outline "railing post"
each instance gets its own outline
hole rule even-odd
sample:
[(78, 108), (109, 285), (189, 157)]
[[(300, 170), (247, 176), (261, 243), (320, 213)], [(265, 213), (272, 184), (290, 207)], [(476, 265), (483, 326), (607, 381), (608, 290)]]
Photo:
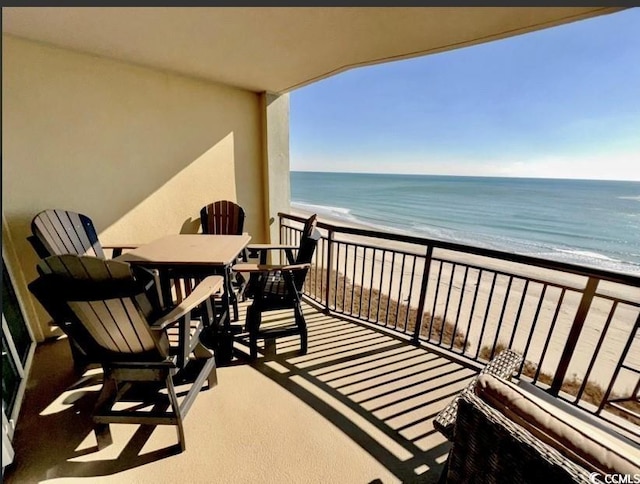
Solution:
[[(279, 215), (279, 243), (283, 245), (291, 245), (291, 240), (289, 238), (290, 232), (287, 233), (286, 228), (283, 217)], [(262, 251), (261, 257), (264, 257), (264, 260), (261, 259), (260, 264), (267, 264), (266, 256), (267, 258), (267, 252), (275, 252), (269, 256), (269, 260), (270, 260), (272, 264), (282, 264), (282, 251)], [(277, 261), (272, 260), (277, 256)], [(287, 237), (284, 235), (287, 234)]]
[(421, 285), (421, 289), (415, 324), (413, 339), (414, 344), (418, 344), (421, 330), (428, 283), (433, 251), (433, 247), (429, 245), (426, 252)]
[(325, 313), (328, 314), (329, 312), (330, 288), (332, 265), (333, 240), (334, 232), (332, 228), (328, 229), (327, 242), (327, 265), (326, 274), (325, 297)]
[(599, 282), (599, 279), (590, 276), (587, 283), (566, 342), (565, 346), (553, 379), (550, 389), (552, 395), (557, 396), (560, 390), (573, 355), (575, 348), (583, 327)]

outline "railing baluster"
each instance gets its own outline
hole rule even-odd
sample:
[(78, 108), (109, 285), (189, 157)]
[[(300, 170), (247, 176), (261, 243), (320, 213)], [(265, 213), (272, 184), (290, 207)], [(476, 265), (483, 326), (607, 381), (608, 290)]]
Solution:
[(523, 288), (519, 304), (518, 311), (515, 318), (513, 327), (508, 346), (508, 348), (512, 348), (515, 336), (520, 319), (526, 297), (527, 289), (528, 291), (529, 280), (526, 280)]
[(338, 289), (339, 271), (340, 255), (340, 251), (342, 244), (341, 242), (334, 242), (336, 247), (336, 258), (335, 256), (336, 263), (335, 273), (334, 294), (334, 310), (338, 311)]
[(346, 305), (347, 301), (347, 290), (346, 283), (348, 274), (347, 273), (347, 267), (349, 251), (350, 244), (345, 244), (344, 266), (343, 289), (342, 294), (343, 294), (342, 298), (342, 302), (343, 312), (346, 313), (347, 311)]
[(475, 358), (478, 358), (480, 351), (482, 347), (482, 343), (488, 319), (488, 317), (493, 299), (493, 295), (495, 287), (497, 276), (496, 272), (493, 272), (491, 286), (487, 300), (487, 303), (483, 320), (483, 322), (478, 341), (478, 344), (475, 356)]
[(478, 272), (478, 276), (475, 287), (474, 295), (472, 303), (469, 314), (469, 319), (465, 333), (465, 337), (463, 345), (463, 354), (465, 353), (468, 344), (469, 336), (473, 319), (473, 315), (475, 311), (475, 308), (477, 300), (479, 289), (481, 282), (483, 271), (481, 268)]
[(369, 293), (367, 313), (367, 320), (371, 320), (371, 304), (373, 292), (373, 283), (375, 271), (376, 259), (376, 255), (377, 249), (373, 248), (373, 253), (371, 269), (371, 275), (369, 287)]
[(574, 352), (576, 344), (581, 333), (594, 296), (596, 292), (599, 280), (590, 276), (581, 300), (564, 349), (552, 383), (550, 391), (554, 396), (558, 394), (565, 377), (566, 373)]
[(618, 301), (614, 301), (608, 315), (607, 319), (603, 328), (601, 331), (600, 336), (593, 354), (587, 369), (584, 376), (583, 381), (576, 397), (576, 401), (580, 400), (588, 381), (590, 375), (599, 352), (607, 333), (615, 312), (618, 305)]
[(413, 340), (416, 345), (419, 341), (419, 339), (423, 321), (424, 308), (426, 299), (426, 295), (428, 287), (428, 281), (433, 253), (433, 247), (429, 245), (426, 251), (422, 277), (420, 285), (421, 289), (415, 323)]
[(402, 258), (402, 262), (400, 272), (400, 280), (398, 284), (398, 294), (396, 308), (396, 312), (394, 320), (394, 329), (397, 329), (399, 312), (402, 304), (402, 291), (404, 279), (404, 270), (406, 258), (406, 254), (403, 254)]
[(566, 292), (566, 288), (563, 288), (560, 295), (549, 330), (543, 347), (539, 365), (536, 372), (534, 377), (534, 381), (538, 380), (551, 339), (557, 320)]
[(324, 238), (319, 239), (319, 254), (317, 250), (314, 256), (315, 260), (314, 295), (314, 300), (318, 301), (322, 301), (322, 283), (323, 279), (322, 275), (325, 244)]
[(389, 284), (389, 288), (387, 300), (387, 305), (385, 319), (385, 326), (389, 326), (389, 315), (391, 303), (392, 289), (393, 278), (395, 266), (395, 258), (396, 254), (395, 251), (392, 254), (390, 277)]
[[(383, 249), (382, 253), (380, 278), (378, 292), (378, 296), (376, 314), (376, 321), (379, 322), (380, 308), (383, 294), (382, 291), (384, 275), (386, 262), (386, 256), (387, 250)], [(386, 327), (386, 320), (385, 322), (384, 321)]]
[(427, 333), (427, 339), (431, 342), (433, 328), (436, 315), (437, 305), (438, 298), (443, 267), (444, 263), (442, 261), (438, 261), (439, 265), (438, 273), (435, 285), (435, 290), (431, 312), (429, 326)]
[(491, 350), (490, 360), (494, 358), (495, 352), (500, 333), (500, 331), (502, 328), (503, 321), (508, 301), (513, 280), (513, 277), (511, 276), (508, 283), (505, 293), (503, 304), (497, 326), (496, 330), (496, 334), (494, 340)]
[(354, 244), (353, 261), (352, 275), (351, 294), (351, 300), (350, 315), (353, 315), (354, 311), (353, 312), (354, 306), (354, 293), (356, 285), (355, 279), (356, 281), (357, 254), (358, 246)]
[(328, 313), (330, 309), (329, 305), (330, 297), (330, 291), (332, 260), (332, 254), (333, 238), (334, 234), (333, 230), (329, 229), (327, 237), (327, 259), (325, 287), (325, 311)]
[[(405, 314), (404, 331), (406, 333), (408, 326), (409, 316), (411, 311), (412, 291), (415, 284), (414, 283), (415, 269), (417, 261), (417, 256), (413, 255), (413, 261), (411, 275), (411, 279), (409, 289), (409, 294), (407, 300), (407, 309)], [(417, 319), (417, 314), (416, 317)]]
[(363, 254), (361, 271), (361, 275), (360, 292), (359, 298), (358, 317), (361, 317), (362, 300), (363, 298), (364, 290), (364, 286), (365, 268), (367, 248), (365, 247), (364, 246)]
[(544, 284), (542, 288), (541, 293), (539, 297), (538, 302), (534, 316), (532, 320), (532, 324), (530, 329), (528, 338), (523, 351), (523, 361), (520, 368), (519, 372), (522, 372), (524, 365), (527, 360), (528, 353), (533, 336), (538, 320), (541, 309), (545, 298), (548, 285)]
[(468, 273), (469, 268), (470, 267), (466, 266), (461, 287), (461, 294), (459, 299), (458, 308), (452, 333), (452, 337), (451, 342), (450, 349), (453, 349), (455, 342), (456, 336), (459, 320), (460, 315), (463, 304)]
[(450, 298), (453, 286), (453, 282), (456, 266), (456, 264), (451, 264), (451, 268), (447, 294), (444, 313), (442, 317), (443, 322), (441, 328), (440, 335), (438, 343), (440, 346), (442, 343), (443, 337), (445, 330), (445, 326), (447, 319)]

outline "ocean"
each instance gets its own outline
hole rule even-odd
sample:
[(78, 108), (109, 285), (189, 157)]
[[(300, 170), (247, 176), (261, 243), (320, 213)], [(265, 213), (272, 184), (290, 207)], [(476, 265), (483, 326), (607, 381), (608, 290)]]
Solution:
[(371, 174), (291, 172), (292, 207), (311, 212), (340, 221), (360, 224), (379, 230), (471, 245), (626, 273), (640, 275), (640, 182), (587, 180)]

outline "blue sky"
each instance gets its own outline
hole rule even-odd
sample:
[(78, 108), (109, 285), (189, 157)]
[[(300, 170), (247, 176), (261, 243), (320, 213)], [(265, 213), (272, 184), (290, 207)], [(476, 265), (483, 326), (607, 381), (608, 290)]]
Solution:
[(497, 41), (434, 55), (351, 70), (291, 92), (291, 170), (501, 176), (640, 180), (640, 7), (621, 12)]

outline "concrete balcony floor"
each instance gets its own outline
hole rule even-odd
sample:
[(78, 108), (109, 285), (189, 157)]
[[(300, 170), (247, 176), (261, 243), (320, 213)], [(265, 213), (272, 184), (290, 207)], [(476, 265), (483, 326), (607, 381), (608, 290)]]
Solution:
[[(100, 386), (98, 369), (80, 382), (72, 370), (68, 343), (63, 339), (38, 346), (14, 440), (17, 461), (4, 472), (6, 483), (50, 482), (207, 483), (359, 483), (436, 482), (450, 446), (433, 427), (432, 418), (466, 385), (475, 372), (378, 329), (328, 316), (305, 304), (305, 313), (309, 328), (309, 350), (306, 356), (297, 355), (298, 338), (278, 339), (276, 356), (260, 357), (252, 364), (238, 357), (230, 365), (218, 368), (218, 385), (199, 394), (185, 419), (186, 452), (176, 453), (177, 438), (174, 426), (111, 425), (114, 443), (98, 452), (89, 414)], [(290, 311), (270, 313), (265, 319), (276, 325), (291, 317)]]

